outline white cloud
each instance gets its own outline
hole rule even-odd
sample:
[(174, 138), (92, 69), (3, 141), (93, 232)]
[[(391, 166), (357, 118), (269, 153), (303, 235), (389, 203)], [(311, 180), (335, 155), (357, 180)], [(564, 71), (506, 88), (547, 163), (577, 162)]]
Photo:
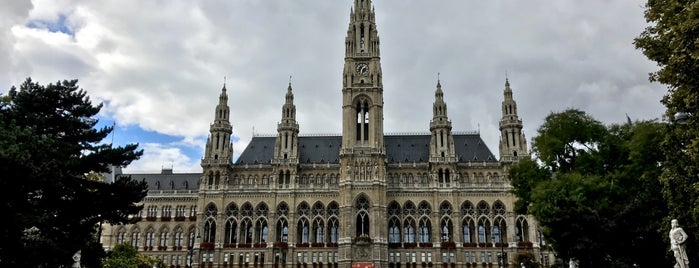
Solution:
[(144, 152), (142, 157), (124, 169), (124, 173), (150, 173), (159, 171), (164, 168), (170, 168), (172, 167), (175, 172), (201, 172), (201, 167), (198, 162), (194, 161), (185, 155), (180, 148), (168, 144), (150, 143), (146, 143), (141, 145)]
[[(241, 139), (233, 145), (238, 155), (250, 140), (253, 126), (257, 133), (275, 133), (288, 80), (291, 76), (301, 133), (341, 133), (341, 76), (344, 54), (343, 44), (348, 24), (349, 1), (258, 1), (152, 2), (145, 1), (32, 1), (33, 7), (22, 1), (14, 1), (0, 12), (0, 58), (9, 64), (0, 67), (0, 89), (19, 83), (28, 75), (43, 83), (79, 77), (82, 85), (95, 100), (108, 100), (103, 112), (121, 124), (132, 124), (144, 129), (181, 137), (186, 141), (201, 144), (206, 137), (223, 80), (226, 75), (234, 134)], [(631, 43), (645, 25), (642, 0), (626, 1), (451, 1), (375, 1), (384, 75), (385, 113), (384, 130), (389, 131), (428, 131), (437, 73), (440, 72), (450, 117), (456, 130), (479, 130), (487, 145), (497, 154), (498, 126), (505, 72), (509, 75), (527, 136), (531, 138), (548, 113), (573, 107), (588, 111), (604, 123), (623, 122), (625, 112), (637, 119), (659, 118), (664, 109), (659, 102), (665, 87), (648, 84), (647, 74), (656, 68)], [(74, 36), (29, 27), (25, 25), (32, 20), (54, 20), (63, 14)], [(188, 167), (199, 160), (191, 159)]]

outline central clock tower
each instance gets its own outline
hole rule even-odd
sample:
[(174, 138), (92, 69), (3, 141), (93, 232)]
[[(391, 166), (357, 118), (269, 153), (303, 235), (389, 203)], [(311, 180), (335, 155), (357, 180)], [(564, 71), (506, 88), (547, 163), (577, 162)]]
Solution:
[(378, 267), (388, 267), (387, 259), (386, 196), (386, 158), (383, 131), (383, 96), (382, 73), (380, 61), (379, 38), (375, 21), (375, 14), (370, 0), (355, 0), (350, 15), (349, 25), (345, 42), (345, 60), (343, 72), (342, 105), (342, 146), (340, 152), (341, 175), (339, 187), (341, 202), (341, 223), (339, 247), (341, 267), (350, 267), (354, 264), (372, 262)]

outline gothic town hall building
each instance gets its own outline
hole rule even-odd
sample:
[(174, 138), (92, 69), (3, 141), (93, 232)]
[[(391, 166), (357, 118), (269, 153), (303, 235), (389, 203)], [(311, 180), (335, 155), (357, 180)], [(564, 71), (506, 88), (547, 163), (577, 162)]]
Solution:
[(504, 85), (498, 161), (477, 133), (454, 133), (447, 112), (446, 98), (438, 80), (436, 85), (432, 120), (425, 123), (425, 134), (387, 135), (383, 129), (383, 87), (379, 37), (371, 0), (354, 0), (345, 42), (344, 68), (342, 75), (342, 131), (341, 136), (300, 136), (292, 87), (288, 87), (276, 136), (254, 136), (247, 147), (234, 162), (227, 92), (224, 86), (220, 94), (204, 155), (201, 161), (203, 173), (174, 173), (170, 169), (158, 174), (125, 174), (149, 182), (149, 191), (138, 224), (104, 227), (102, 241), (107, 249), (119, 243), (129, 243), (145, 254), (162, 258), (168, 267), (229, 267), (350, 268), (379, 267), (383, 268), (452, 267), (498, 267), (501, 255), (508, 267), (520, 267), (514, 262), (518, 254), (529, 254), (538, 260), (547, 261), (550, 256), (538, 231), (536, 221), (529, 215), (519, 215), (513, 211), (515, 199), (506, 175), (509, 166), (520, 156), (528, 156), (527, 146), (509, 82)]

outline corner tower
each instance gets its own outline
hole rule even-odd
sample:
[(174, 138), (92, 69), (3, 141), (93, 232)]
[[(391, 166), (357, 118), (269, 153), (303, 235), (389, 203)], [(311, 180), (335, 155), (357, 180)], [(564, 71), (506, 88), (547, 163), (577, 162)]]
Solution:
[(522, 131), (523, 126), (522, 121), (518, 116), (517, 109), (517, 105), (513, 98), (513, 93), (508, 79), (506, 79), (504, 94), (504, 99), (502, 103), (502, 117), (499, 124), (499, 128), (501, 132), (500, 144), (499, 145), (500, 161), (504, 163), (511, 163), (516, 161), (520, 157), (528, 157), (528, 153), (526, 141), (524, 133)]
[(215, 190), (220, 189), (226, 180), (225, 177), (232, 163), (233, 153), (233, 146), (230, 141), (232, 132), (232, 128), (229, 118), (230, 110), (228, 104), (227, 90), (224, 84), (219, 97), (219, 101), (215, 109), (215, 114), (214, 121), (210, 126), (210, 133), (206, 144), (205, 153), (200, 165), (203, 167), (202, 181), (199, 188), (203, 189)]

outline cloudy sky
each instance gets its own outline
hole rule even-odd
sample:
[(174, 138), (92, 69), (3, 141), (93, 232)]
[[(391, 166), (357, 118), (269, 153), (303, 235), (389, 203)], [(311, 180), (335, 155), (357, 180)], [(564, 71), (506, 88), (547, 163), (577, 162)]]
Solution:
[[(117, 124), (113, 139), (115, 144), (138, 143), (146, 154), (128, 168), (126, 172), (159, 172), (163, 166), (174, 168), (175, 172), (201, 171), (199, 163), (220, 90), (226, 76), (236, 155), (240, 154), (254, 134), (275, 134), (290, 75), (302, 134), (341, 133), (341, 76), (349, 12), (353, 1), (270, 0), (200, 1), (97, 1), (35, 0), (5, 2), (0, 14), (0, 94), (29, 77), (43, 84), (64, 79), (77, 79), (93, 100), (105, 103), (100, 116), (102, 124)], [(646, 25), (643, 15), (644, 0), (536, 0), (528, 1), (506, 0), (482, 1), (446, 0), (374, 0), (380, 38), (384, 79), (384, 129), (388, 132), (428, 132), (436, 79), (439, 72), (454, 131), (478, 131), (497, 156), (498, 126), (505, 76), (509, 78), (528, 139), (536, 135), (535, 131), (549, 113), (571, 108), (583, 109), (605, 124), (626, 122), (626, 113), (634, 120), (660, 118), (664, 110), (659, 101), (665, 91), (665, 86), (648, 83), (647, 73), (657, 69), (631, 43)]]

